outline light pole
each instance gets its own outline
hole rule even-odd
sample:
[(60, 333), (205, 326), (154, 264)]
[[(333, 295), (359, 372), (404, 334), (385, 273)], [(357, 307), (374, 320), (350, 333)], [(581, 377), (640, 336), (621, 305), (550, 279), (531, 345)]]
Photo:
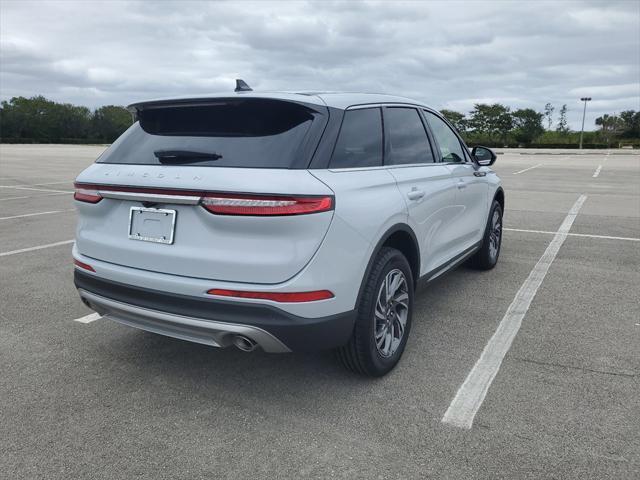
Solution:
[(580, 100), (584, 102), (583, 116), (582, 123), (580, 138), (579, 149), (582, 149), (583, 143), (584, 123), (585, 122), (586, 108), (587, 102), (592, 100), (592, 98), (590, 97), (582, 97)]

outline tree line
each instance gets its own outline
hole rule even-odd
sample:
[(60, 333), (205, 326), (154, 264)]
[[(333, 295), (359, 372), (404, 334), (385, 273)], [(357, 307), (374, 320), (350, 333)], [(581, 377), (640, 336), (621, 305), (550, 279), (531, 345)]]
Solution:
[[(132, 116), (124, 107), (111, 105), (101, 107), (93, 111), (85, 107), (51, 101), (40, 95), (31, 98), (15, 97), (0, 103), (0, 141), (10, 143), (111, 143), (132, 124)], [(467, 114), (445, 109), (441, 111), (457, 129), (469, 145), (504, 146), (562, 147), (569, 148), (578, 146), (580, 134), (569, 129), (567, 120), (568, 106), (563, 104), (554, 118), (555, 107), (548, 102), (541, 113), (531, 108), (511, 110), (507, 105), (496, 104), (476, 104), (471, 112)], [(584, 133), (584, 147), (601, 148), (616, 147), (622, 144), (640, 146), (640, 112), (628, 110), (616, 115), (603, 115), (595, 120), (598, 130)]]
[[(451, 110), (444, 109), (440, 112), (454, 125), (469, 145), (481, 144), (486, 146), (513, 147), (523, 146), (544, 147), (560, 147), (569, 148), (578, 146), (580, 133), (572, 131), (568, 126), (567, 116), (568, 110), (566, 103), (559, 109), (557, 117), (554, 118), (555, 107), (551, 103), (546, 104), (543, 113), (530, 108), (513, 110), (506, 106), (495, 102), (495, 104), (475, 104), (473, 110), (467, 115)], [(622, 144), (640, 146), (640, 112), (628, 110), (616, 115), (604, 115), (594, 120), (599, 130), (584, 132), (584, 148), (600, 148), (617, 147)]]
[(86, 107), (51, 101), (42, 96), (36, 96), (31, 98), (15, 97), (0, 103), (0, 141), (6, 143), (111, 143), (127, 129), (132, 123), (132, 116), (125, 107), (112, 105), (104, 106), (92, 111)]

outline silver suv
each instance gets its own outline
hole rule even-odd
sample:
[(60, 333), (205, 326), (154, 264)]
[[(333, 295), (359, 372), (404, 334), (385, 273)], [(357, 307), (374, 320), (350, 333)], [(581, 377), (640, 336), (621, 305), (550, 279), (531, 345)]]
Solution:
[(365, 375), (380, 376), (393, 369), (403, 352), (410, 332), (415, 290), (418, 282), (428, 282), (465, 261), (485, 270), (496, 265), (500, 249), (504, 194), (498, 177), (489, 167), (497, 158), (489, 148), (477, 147), (470, 152), (451, 125), (439, 113), (418, 102), (388, 95), (331, 93), (255, 93), (241, 90), (233, 94), (142, 102), (129, 106), (138, 120), (75, 180), (75, 198), (79, 216), (74, 250), (75, 284), (84, 303), (106, 318), (152, 332), (219, 347), (233, 345), (248, 352), (259, 346), (266, 352), (333, 349), (345, 367)]

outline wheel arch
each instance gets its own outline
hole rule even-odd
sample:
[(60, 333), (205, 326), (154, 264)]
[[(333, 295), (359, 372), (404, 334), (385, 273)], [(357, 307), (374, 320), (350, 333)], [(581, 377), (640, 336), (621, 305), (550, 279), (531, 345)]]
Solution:
[(501, 207), (503, 213), (504, 213), (505, 203), (505, 198), (504, 191), (502, 187), (499, 187), (495, 192), (493, 200), (498, 201)]
[(383, 247), (390, 247), (395, 248), (404, 254), (410, 266), (412, 273), (414, 288), (417, 284), (420, 274), (420, 252), (418, 240), (412, 228), (408, 224), (400, 223), (392, 226), (381, 236), (371, 254), (361, 282), (356, 305), (359, 304), (366, 280), (370, 272), (375, 259)]

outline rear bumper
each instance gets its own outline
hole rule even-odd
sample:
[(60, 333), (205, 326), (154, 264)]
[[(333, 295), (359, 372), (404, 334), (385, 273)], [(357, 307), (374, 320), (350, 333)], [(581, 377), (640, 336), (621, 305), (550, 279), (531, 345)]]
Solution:
[(235, 335), (242, 335), (255, 340), (266, 352), (313, 351), (334, 348), (345, 344), (351, 335), (355, 319), (355, 311), (318, 318), (305, 318), (291, 314), (274, 306), (195, 297), (163, 292), (107, 280), (76, 270), (74, 274), (74, 281), (80, 295), (93, 309), (107, 318), (131, 326), (156, 333), (214, 346), (223, 347), (230, 345)]

